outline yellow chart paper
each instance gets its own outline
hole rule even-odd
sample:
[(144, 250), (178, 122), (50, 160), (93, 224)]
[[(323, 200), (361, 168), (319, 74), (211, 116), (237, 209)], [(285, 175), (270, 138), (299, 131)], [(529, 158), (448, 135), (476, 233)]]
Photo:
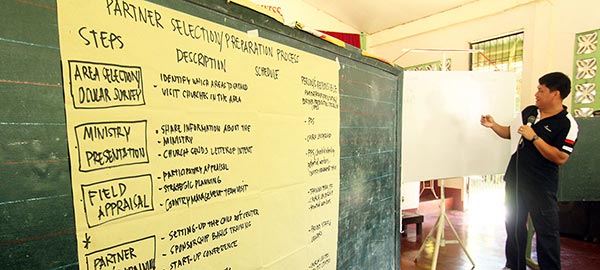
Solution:
[(336, 270), (339, 191), (339, 96), (338, 67), (337, 62), (262, 38), (257, 31), (243, 32), (200, 18), (144, 1), (58, 0), (58, 19), (79, 262), (79, 270), (128, 269), (193, 270), (295, 269)]

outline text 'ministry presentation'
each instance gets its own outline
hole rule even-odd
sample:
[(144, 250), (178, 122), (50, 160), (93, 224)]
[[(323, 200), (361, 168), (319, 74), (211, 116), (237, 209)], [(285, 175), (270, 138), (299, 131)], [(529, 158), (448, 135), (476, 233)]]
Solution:
[(147, 269), (174, 270), (190, 269), (199, 270), (289, 269), (336, 270), (339, 196), (339, 93), (338, 64), (334, 61), (262, 38), (258, 29), (244, 32), (148, 2), (137, 0), (86, 1), (58, 0), (58, 19), (68, 138), (79, 264), (80, 270)]

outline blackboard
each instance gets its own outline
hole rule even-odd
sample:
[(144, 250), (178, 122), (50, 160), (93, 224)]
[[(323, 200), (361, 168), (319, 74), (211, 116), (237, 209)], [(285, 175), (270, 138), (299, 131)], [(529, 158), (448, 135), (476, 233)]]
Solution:
[(559, 175), (559, 186), (558, 199), (561, 201), (600, 201), (600, 168), (598, 165), (598, 160), (600, 156), (600, 145), (598, 135), (598, 131), (600, 131), (600, 118), (576, 118), (579, 128), (578, 139), (573, 153), (565, 165), (560, 168)]
[[(0, 57), (3, 63), (0, 73), (0, 269), (78, 269), (77, 254), (68, 156), (66, 142), (64, 105), (61, 74), (55, 1), (33, 0), (29, 1), (4, 1), (0, 10)], [(341, 149), (339, 234), (338, 241), (337, 269), (398, 269), (400, 256), (399, 235), (400, 224), (399, 203), (400, 108), (402, 77), (402, 70), (374, 59), (363, 57), (357, 49), (339, 47), (304, 32), (287, 27), (271, 18), (226, 1), (152, 1), (171, 8), (243, 31), (259, 29), (262, 37), (337, 61), (340, 65), (340, 143)]]

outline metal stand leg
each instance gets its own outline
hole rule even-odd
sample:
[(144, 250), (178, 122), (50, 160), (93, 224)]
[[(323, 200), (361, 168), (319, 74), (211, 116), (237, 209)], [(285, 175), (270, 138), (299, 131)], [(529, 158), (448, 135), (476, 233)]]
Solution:
[[(440, 246), (444, 247), (446, 243), (451, 244), (458, 243), (461, 247), (465, 253), (475, 269), (475, 265), (474, 261), (466, 249), (463, 243), (459, 237), (454, 227), (449, 220), (446, 213), (445, 201), (444, 184), (444, 180), (440, 180), (441, 185), (440, 199), (441, 197), (440, 208), (440, 215), (437, 220), (434, 226), (428, 234), (424, 241), (415, 258), (414, 261), (416, 264), (420, 255), (428, 241), (435, 241), (434, 250), (432, 260), (431, 270), (436, 270)], [(457, 240), (444, 240), (444, 230), (446, 221), (447, 222)], [(431, 239), (432, 233), (437, 229), (436, 240)]]

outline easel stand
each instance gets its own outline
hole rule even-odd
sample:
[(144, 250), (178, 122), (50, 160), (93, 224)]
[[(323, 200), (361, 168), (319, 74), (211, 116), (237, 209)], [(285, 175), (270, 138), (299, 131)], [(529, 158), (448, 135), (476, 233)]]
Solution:
[[(474, 261), (466, 249), (463, 243), (460, 239), (454, 227), (448, 218), (446, 211), (445, 201), (444, 182), (445, 180), (441, 179), (440, 182), (441, 191), (440, 192), (440, 214), (435, 224), (426, 237), (414, 260), (416, 264), (419, 257), (423, 251), (428, 241), (435, 241), (434, 250), (432, 259), (431, 270), (436, 270), (440, 246), (443, 247), (447, 244), (454, 244), (458, 243), (461, 247), (465, 253), (472, 264), (474, 270), (475, 266)], [(444, 234), (445, 224), (447, 222), (453, 233), (457, 240), (445, 240)], [(432, 233), (437, 230), (435, 239), (432, 239)]]

